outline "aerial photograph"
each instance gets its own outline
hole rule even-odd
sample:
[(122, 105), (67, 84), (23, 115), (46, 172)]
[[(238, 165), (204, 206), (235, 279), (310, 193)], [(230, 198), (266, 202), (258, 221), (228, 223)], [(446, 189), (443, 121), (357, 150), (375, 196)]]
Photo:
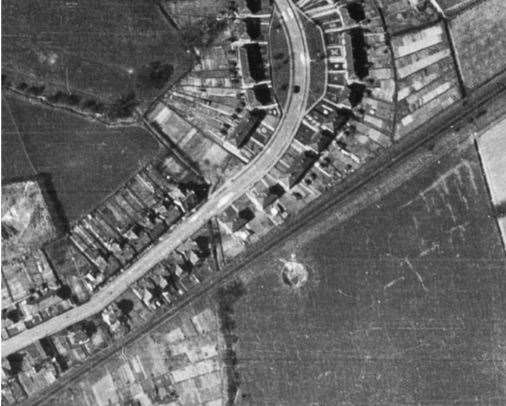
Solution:
[(506, 0), (1, 0), (1, 405), (11, 406), (506, 406)]

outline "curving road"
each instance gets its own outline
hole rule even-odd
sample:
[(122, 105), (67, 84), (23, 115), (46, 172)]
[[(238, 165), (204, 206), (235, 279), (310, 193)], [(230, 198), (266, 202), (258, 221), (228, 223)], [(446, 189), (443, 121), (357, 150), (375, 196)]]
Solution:
[(73, 324), (96, 314), (112, 302), (165, 256), (196, 232), (214, 216), (221, 212), (247, 191), (272, 168), (287, 150), (303, 118), (309, 93), (310, 77), (309, 53), (306, 39), (299, 13), (291, 0), (274, 0), (279, 9), (289, 37), (291, 62), (290, 85), (292, 90), (295, 85), (300, 86), (300, 91), (290, 93), (283, 109), (283, 115), (273, 135), (261, 153), (244, 168), (214, 192), (202, 206), (144, 254), (108, 285), (99, 291), (86, 303), (23, 332), (2, 342), (1, 351), (3, 357), (15, 352), (44, 337), (55, 333)]

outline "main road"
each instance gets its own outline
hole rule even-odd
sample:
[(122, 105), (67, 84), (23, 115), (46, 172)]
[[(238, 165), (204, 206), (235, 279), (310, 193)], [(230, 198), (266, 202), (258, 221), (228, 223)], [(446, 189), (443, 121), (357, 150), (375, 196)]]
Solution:
[(492, 119), (506, 108), (506, 104), (500, 105), (506, 91), (506, 73), (475, 91), (465, 100), (457, 103), (422, 125), (393, 146), (385, 155), (369, 162), (348, 177), (324, 196), (303, 209), (296, 218), (290, 219), (249, 249), (245, 256), (229, 264), (223, 272), (218, 273), (207, 279), (164, 312), (158, 312), (154, 318), (148, 322), (121, 339), (115, 341), (101, 351), (90, 356), (85, 363), (61, 376), (55, 383), (19, 405), (20, 406), (49, 405), (53, 396), (57, 396), (58, 391), (71, 384), (83, 374), (96, 369), (122, 348), (150, 333), (156, 327), (177, 315), (190, 304), (216, 291), (246, 271), (249, 264), (283, 246), (289, 238), (296, 238), (306, 232), (319, 226), (337, 213), (347, 219), (358, 208), (371, 204), (394, 189), (420, 171), (437, 162), (468, 139), (470, 135), (464, 131), (450, 131), (467, 125), (474, 116), (478, 116), (489, 108), (498, 114), (491, 114)]
[(17, 351), (40, 339), (57, 332), (75, 323), (95, 315), (121, 295), (133, 283), (140, 278), (163, 258), (194, 234), (212, 218), (221, 212), (247, 191), (272, 168), (287, 150), (304, 116), (309, 93), (310, 71), (308, 46), (299, 13), (291, 0), (275, 0), (289, 37), (291, 66), (290, 79), (290, 90), (299, 85), (299, 92), (291, 91), (285, 103), (280, 121), (271, 138), (262, 151), (245, 167), (216, 190), (202, 206), (184, 220), (116, 278), (95, 294), (85, 303), (2, 342), (2, 358)]

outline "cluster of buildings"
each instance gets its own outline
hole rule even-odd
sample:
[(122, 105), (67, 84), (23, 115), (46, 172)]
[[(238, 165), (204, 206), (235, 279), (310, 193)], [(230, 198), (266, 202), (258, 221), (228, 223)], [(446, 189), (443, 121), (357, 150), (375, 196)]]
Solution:
[[(3, 206), (2, 227), (5, 242), (2, 271), (2, 338), (6, 339), (68, 310), (75, 305), (87, 301), (94, 291), (124, 269), (164, 233), (168, 231), (185, 213), (191, 210), (206, 197), (207, 187), (200, 178), (172, 156), (156, 159), (140, 170), (100, 205), (91, 212), (74, 223), (67, 234), (57, 238), (41, 192), (36, 182), (29, 181), (15, 187), (30, 199), (17, 195)], [(14, 186), (9, 185), (5, 187), (6, 200)]]
[[(266, 105), (264, 87), (270, 92), (270, 85), (256, 83), (253, 78), (261, 71), (267, 76), (266, 42), (260, 45), (251, 39), (246, 22), (244, 17), (233, 19), (228, 29), (207, 48), (199, 50), (199, 62), (190, 74), (164, 96), (149, 116), (152, 125), (175, 145), (175, 150), (189, 157), (214, 186), (235, 167), (249, 161), (267, 143), (279, 120), (277, 106), (273, 101)], [(44, 252), (58, 280), (71, 289), (67, 301), (70, 305), (86, 301), (93, 292), (123, 269), (206, 196), (206, 184), (172, 157), (165, 157), (150, 164), (138, 172), (98, 207), (71, 226), (69, 233), (60, 239), (45, 244)], [(60, 375), (85, 361), (88, 357), (152, 318), (158, 308), (173, 305), (210, 273), (216, 271), (225, 257), (220, 238), (220, 224), (215, 221), (205, 227), (153, 268), (99, 315), (80, 325), (65, 330), (41, 341), (12, 356), (25, 359), (21, 369), (12, 369), (10, 359), (6, 360), (4, 382), (7, 403), (31, 396), (53, 383)], [(185, 374), (196, 375), (195, 371), (182, 371), (175, 383), (186, 381)], [(254, 60), (261, 45), (264, 59)], [(27, 388), (25, 376), (37, 383)], [(26, 352), (39, 354), (32, 359), (26, 356)], [(253, 53), (246, 46), (256, 47)]]
[[(303, 147), (302, 155), (304, 159), (294, 160), (305, 163), (294, 167), (289, 171), (291, 179), (288, 186), (291, 188), (299, 183), (317, 195), (355, 169), (380, 151), (391, 145), (394, 116), (393, 98), (395, 83), (389, 51), (385, 45), (385, 34), (375, 7), (369, 4), (327, 1), (323, 2), (302, 1), (298, 3), (304, 12), (320, 29), (323, 35), (325, 70), (325, 78), (320, 78), (326, 85), (318, 99), (308, 106), (308, 111), (296, 136), (296, 142)], [(316, 40), (307, 39), (310, 44), (317, 44)], [(314, 51), (309, 54), (318, 55), (323, 51)]]
[[(2, 185), (2, 339), (6, 339), (42, 321), (46, 320), (71, 308), (73, 304), (69, 297), (62, 293), (62, 283), (54, 269), (44, 248), (47, 243), (62, 234), (44, 190), (44, 182), (40, 179), (32, 179), (24, 181)], [(32, 344), (21, 353), (16, 353), (2, 360), (2, 400), (7, 404), (14, 404), (25, 398), (38, 392), (56, 381), (61, 369), (53, 355), (47, 349), (46, 342)]]
[[(220, 242), (220, 233), (217, 224), (209, 224), (172, 252), (112, 303), (103, 310), (100, 314), (43, 339), (3, 359), (3, 374), (2, 395), (7, 404), (14, 404), (25, 398), (32, 397), (52, 384), (63, 374), (70, 372), (99, 351), (126, 338), (127, 334), (133, 330), (142, 329), (157, 316), (157, 311), (166, 310), (185, 298), (185, 294), (196, 287), (211, 274), (216, 272), (225, 259)], [(184, 396), (195, 396), (195, 390), (186, 386), (192, 382), (181, 382), (190, 379), (201, 379), (200, 366), (194, 367), (190, 365), (185, 367), (181, 364), (181, 371), (175, 371), (173, 380), (168, 379), (164, 386), (180, 383), (182, 388), (173, 387), (173, 392), (178, 394), (174, 399)], [(216, 329), (217, 323), (214, 315), (208, 310), (194, 317), (193, 322), (197, 331), (207, 331), (211, 325)], [(185, 359), (186, 364), (196, 362), (198, 354)], [(150, 376), (144, 376), (147, 386)], [(177, 337), (184, 337), (178, 330)], [(218, 386), (211, 393), (217, 394)], [(202, 399), (209, 395), (202, 394)]]
[(58, 374), (58, 370), (55, 362), (50, 359), (40, 344), (36, 343), (25, 348), (22, 353), (17, 353), (15, 358), (11, 356), (7, 359), (2, 359), (2, 401), (6, 404), (15, 404), (42, 390), (56, 381)]
[(123, 269), (179, 220), (187, 212), (197, 205), (199, 199), (191, 183), (196, 180), (189, 171), (185, 171), (174, 159), (149, 164), (133, 176), (115, 193), (107, 199), (97, 208), (74, 224), (69, 232), (69, 239), (94, 267), (93, 271), (85, 275), (85, 283), (89, 289), (93, 290)]
[[(51, 405), (90, 405), (107, 406), (111, 404), (152, 405), (199, 405), (214, 406), (221, 405), (224, 397), (222, 366), (220, 360), (222, 350), (218, 317), (210, 307), (200, 306), (187, 311), (183, 315), (162, 324), (150, 333), (124, 348), (121, 352), (110, 358), (103, 364), (82, 376), (79, 380), (50, 401)], [(62, 373), (81, 363), (90, 355), (104, 348), (114, 337), (103, 321), (97, 319), (88, 321), (86, 325), (75, 326), (27, 347), (15, 357), (3, 360), (2, 401), (6, 404), (16, 404), (39, 393), (57, 380)]]
[[(299, 4), (307, 17), (302, 16), (308, 38), (312, 70), (310, 98), (307, 111), (302, 123), (287, 151), (270, 172), (247, 193), (238, 199), (216, 218), (221, 233), (225, 256), (232, 256), (243, 249), (245, 245), (258, 240), (264, 234), (316, 198), (332, 185), (392, 144), (395, 127), (395, 75), (392, 65), (393, 58), (389, 48), (385, 44), (385, 34), (378, 11), (370, 5), (358, 12), (343, 2), (303, 2)], [(166, 105), (165, 133), (176, 122), (174, 110), (184, 113), (179, 106)], [(240, 68), (238, 80), (244, 89), (251, 82), (250, 75)], [(262, 39), (269, 32), (265, 29), (258, 31), (258, 38)], [(367, 53), (361, 62), (355, 61), (360, 52)], [(192, 157), (196, 154), (194, 150), (188, 152)], [(186, 86), (188, 78), (180, 82)], [(258, 127), (265, 126), (266, 118)], [(172, 137), (178, 137), (175, 130)], [(193, 117), (185, 119), (191, 121)]]
[(164, 95), (148, 115), (148, 122), (180, 150), (192, 159), (212, 185), (217, 185), (253, 158), (269, 140), (279, 120), (279, 111), (271, 90), (267, 39), (270, 14), (262, 14), (269, 10), (260, 10), (258, 15), (242, 13), (240, 7), (238, 13), (226, 19), (227, 25), (217, 36), (209, 46), (195, 49), (197, 56), (197, 62), (190, 73), (182, 79)]
[(196, 287), (212, 274), (218, 271), (224, 260), (224, 254), (222, 250), (219, 231), (216, 224), (210, 223), (201, 229), (194, 235), (152, 268), (140, 279), (130, 286), (128, 290), (118, 297), (114, 303), (104, 309), (101, 316), (110, 333), (117, 339), (121, 339), (131, 330), (141, 326), (156, 315), (156, 311), (160, 309), (165, 310), (176, 304), (185, 297), (185, 293)]
[[(281, 180), (280, 185), (300, 202), (311, 200), (383, 149), (391, 145), (394, 116), (393, 99), (395, 84), (391, 61), (380, 20), (375, 9), (367, 3), (363, 6), (357, 3), (358, 10), (346, 2), (322, 1), (300, 1), (298, 4), (312, 23), (305, 23), (312, 66), (325, 63), (324, 69), (316, 69), (316, 73), (324, 71), (324, 76), (316, 79), (325, 84), (319, 94), (312, 92), (307, 112), (290, 148), (275, 167), (272, 175)], [(318, 36), (323, 38), (318, 42)]]
[[(221, 241), (220, 229), (216, 221), (212, 221), (174, 251), (169, 254), (99, 314), (84, 321), (45, 338), (3, 359), (2, 395), (6, 404), (15, 404), (21, 400), (35, 396), (65, 374), (80, 366), (91, 356), (111, 345), (120, 342), (133, 330), (142, 329), (157, 316), (157, 311), (169, 309), (185, 298), (185, 294), (199, 285), (205, 278), (218, 271), (225, 258)], [(142, 385), (135, 390), (143, 392), (140, 388), (149, 387), (149, 395), (136, 393), (131, 396), (148, 396), (153, 403), (173, 401), (172, 405), (187, 404), (201, 404), (202, 399), (208, 399), (213, 404), (211, 398), (221, 396), (221, 377), (218, 381), (217, 353), (214, 348), (212, 356), (217, 360), (198, 363), (210, 357), (211, 349), (216, 347), (216, 332), (208, 337), (194, 339), (194, 330), (201, 334), (217, 329), (216, 317), (209, 309), (192, 318), (194, 329), (185, 325), (184, 334), (178, 328), (170, 334), (172, 342), (188, 339), (188, 343), (178, 342), (175, 358), (159, 363), (169, 370), (174, 369), (172, 375), (168, 373), (156, 380), (149, 374), (142, 375)], [(101, 403), (101, 390), (93, 391), (95, 398), (90, 404), (108, 404), (106, 399)], [(80, 253), (69, 237), (64, 240), (75, 250), (74, 255)], [(202, 376), (202, 368), (207, 368), (212, 376)], [(161, 387), (170, 388), (163, 396), (158, 393)], [(145, 362), (145, 358), (140, 358), (124, 368), (129, 368), (137, 362)], [(118, 387), (118, 391), (127, 389), (128, 385)], [(152, 351), (159, 357), (162, 352)], [(57, 247), (61, 251), (61, 240)], [(107, 381), (113, 388), (114, 382)], [(200, 389), (195, 391), (195, 384)]]
[(16, 404), (36, 395), (51, 385), (64, 373), (74, 366), (82, 364), (88, 356), (104, 348), (111, 337), (103, 326), (96, 326), (93, 321), (87, 321), (60, 332), (52, 336), (31, 344), (19, 352), (2, 359), (2, 402), (9, 404)]
[(226, 252), (236, 252), (249, 243), (256, 241), (270, 229), (277, 225), (369, 160), (385, 151), (398, 139), (437, 113), (439, 106), (448, 106), (459, 98), (458, 81), (450, 57), (449, 47), (442, 26), (437, 24), (412, 32), (400, 33), (388, 41), (380, 10), (371, 2), (328, 1), (300, 1), (299, 5), (307, 18), (303, 16), (310, 52), (312, 74), (324, 71), (324, 77), (311, 77), (311, 89), (307, 112), (288, 150), (269, 173), (247, 193), (237, 200), (218, 217)]
[(2, 216), (1, 220), (2, 236), (2, 339), (8, 338), (30, 327), (39, 321), (52, 317), (69, 309), (72, 305), (68, 299), (58, 294), (61, 287), (61, 283), (54, 271), (43, 249), (44, 244), (56, 237), (61, 233), (54, 220), (39, 180), (34, 179), (2, 185)]
[[(285, 154), (259, 182), (137, 281), (114, 302), (94, 318), (41, 341), (14, 355), (3, 368), (6, 402), (33, 394), (51, 384), (58, 376), (115, 341), (123, 340), (129, 332), (156, 320), (157, 309), (170, 309), (226, 262), (375, 156), (387, 150), (393, 143), (461, 97), (459, 83), (444, 25), (433, 14), (432, 1), (422, 11), (411, 0), (379, 1), (380, 9), (373, 1), (298, 0), (308, 41), (311, 69), (309, 102), (302, 122)], [(269, 42), (272, 6), (267, 0), (236, 4), (232, 15), (222, 16), (228, 23), (209, 46), (196, 49), (198, 60), (191, 72), (161, 97), (147, 116), (146, 123), (198, 168), (207, 183), (215, 187), (253, 159), (267, 145), (280, 119), (281, 110), (271, 82), (269, 65), (274, 53)], [(208, 186), (175, 158), (163, 158), (144, 167), (94, 211), (73, 224), (67, 236), (30, 253), (41, 277), (38, 285), (53, 291), (69, 285), (72, 291), (55, 305), (61, 311), (75, 303), (84, 302), (95, 290), (125, 267), (205, 198)], [(218, 404), (221, 381), (216, 352), (206, 334), (217, 329), (211, 312), (207, 309), (171, 332), (149, 337), (137, 356), (124, 357), (113, 369), (103, 371), (79, 388), (93, 405), (145, 399), (162, 404)], [(183, 17), (185, 7), (196, 7), (194, 0), (173, 2)], [(12, 336), (14, 322), (11, 318), (1, 335)], [(139, 355), (148, 348), (152, 356), (145, 359)], [(147, 370), (160, 371), (148, 378)], [(25, 317), (20, 324), (27, 328)]]
[(44, 252), (40, 249), (36, 249), (22, 256), (9, 260), (3, 261), (2, 272), (2, 339), (6, 339), (19, 333), (43, 321), (47, 320), (72, 308), (73, 304), (70, 299), (60, 295), (61, 284), (48, 261)]

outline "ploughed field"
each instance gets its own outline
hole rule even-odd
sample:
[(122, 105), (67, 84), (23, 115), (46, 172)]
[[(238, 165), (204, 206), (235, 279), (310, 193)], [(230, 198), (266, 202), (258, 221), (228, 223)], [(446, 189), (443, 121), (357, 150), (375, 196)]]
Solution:
[(167, 82), (174, 80), (190, 68), (191, 58), (184, 48), (177, 30), (168, 23), (154, 0), (46, 0), (42, 2), (37, 0), (4, 0), (2, 4), (2, 73), (18, 84), (23, 80), (30, 85), (43, 85), (84, 96), (98, 97), (102, 102), (113, 102), (133, 91), (141, 102), (153, 98)]
[(137, 127), (109, 128), (97, 122), (89, 121), (71, 113), (47, 107), (41, 104), (33, 104), (14, 97), (4, 96), (2, 100), (2, 181), (40, 174), (48, 174), (56, 195), (68, 220), (72, 221), (87, 212), (118, 187), (142, 165), (158, 153), (160, 147), (157, 141), (146, 131)]
[[(237, 370), (240, 376), (243, 399), (254, 405), (345, 405), (438, 404), (503, 404), (506, 400), (504, 354), (501, 350), (506, 332), (506, 318), (504, 299), (506, 261), (475, 147), (469, 146), (460, 151), (454, 151), (437, 165), (423, 171), (390, 194), (343, 222), (337, 222), (319, 232), (313, 230), (285, 243), (283, 247), (262, 257), (252, 265), (245, 280), (246, 293), (234, 304), (235, 333), (237, 337)], [(281, 259), (288, 260), (292, 252), (309, 270), (309, 279), (301, 289), (295, 289), (283, 283)]]

